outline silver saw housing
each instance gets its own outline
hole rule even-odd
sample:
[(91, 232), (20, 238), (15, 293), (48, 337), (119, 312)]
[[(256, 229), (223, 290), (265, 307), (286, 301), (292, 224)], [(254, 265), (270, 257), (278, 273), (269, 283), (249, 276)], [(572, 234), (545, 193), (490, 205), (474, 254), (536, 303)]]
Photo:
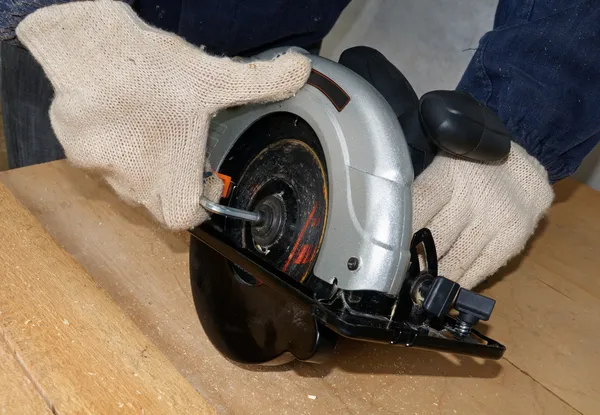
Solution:
[[(211, 124), (207, 148), (207, 155), (212, 167), (218, 170), (228, 153), (245, 131), (262, 118), (270, 114), (284, 112), (294, 114), (308, 123), (318, 136), (322, 146), (328, 171), (329, 191), (329, 217), (320, 251), (313, 271), (315, 276), (344, 290), (365, 290), (396, 294), (402, 286), (410, 260), (409, 250), (412, 233), (412, 210), (411, 187), (414, 175), (409, 152), (404, 135), (396, 116), (384, 98), (372, 85), (343, 66), (321, 57), (311, 55), (313, 74), (306, 85), (294, 96), (284, 101), (265, 105), (250, 105), (223, 111), (214, 118)], [(260, 60), (272, 59), (285, 50), (273, 50), (255, 57)], [(320, 81), (336, 84), (337, 90), (325, 91), (318, 85)], [(350, 257), (358, 260), (357, 267), (348, 267)], [(308, 53), (300, 49), (295, 49), (302, 53)]]

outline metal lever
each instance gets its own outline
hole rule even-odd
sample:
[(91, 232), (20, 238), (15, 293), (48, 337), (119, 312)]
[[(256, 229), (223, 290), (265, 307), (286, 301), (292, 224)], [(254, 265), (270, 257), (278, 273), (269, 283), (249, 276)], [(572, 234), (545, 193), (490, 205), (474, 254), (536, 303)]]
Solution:
[(200, 204), (204, 209), (212, 213), (224, 216), (238, 219), (243, 220), (248, 222), (257, 223), (262, 220), (260, 213), (233, 208), (229, 207), (213, 202), (206, 198), (202, 197)]

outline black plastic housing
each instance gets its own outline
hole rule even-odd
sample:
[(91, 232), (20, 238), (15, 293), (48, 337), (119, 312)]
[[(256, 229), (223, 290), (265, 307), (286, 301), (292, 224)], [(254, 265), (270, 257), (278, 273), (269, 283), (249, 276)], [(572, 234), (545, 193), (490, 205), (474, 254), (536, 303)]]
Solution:
[(457, 91), (432, 91), (422, 96), (419, 105), (419, 113), (421, 124), (426, 135), (442, 149), (450, 153), (477, 161), (488, 162), (501, 160), (508, 155), (511, 145), (511, 138), (510, 134), (498, 116), (488, 107), (482, 104), (469, 94)]

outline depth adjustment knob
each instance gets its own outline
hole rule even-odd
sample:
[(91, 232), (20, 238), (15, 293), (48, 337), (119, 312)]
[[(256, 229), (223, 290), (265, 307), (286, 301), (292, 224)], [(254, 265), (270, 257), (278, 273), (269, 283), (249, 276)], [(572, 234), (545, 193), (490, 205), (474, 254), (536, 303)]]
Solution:
[(439, 319), (443, 318), (450, 310), (460, 286), (456, 283), (442, 276), (437, 276), (427, 286), (428, 290), (424, 298), (423, 307), (429, 315)]
[(463, 337), (469, 335), (473, 326), (477, 324), (481, 320), (485, 321), (489, 320), (496, 302), (495, 300), (465, 289), (461, 288), (458, 293), (454, 306), (454, 307), (459, 313), (457, 320), (457, 325), (456, 329), (458, 336)]

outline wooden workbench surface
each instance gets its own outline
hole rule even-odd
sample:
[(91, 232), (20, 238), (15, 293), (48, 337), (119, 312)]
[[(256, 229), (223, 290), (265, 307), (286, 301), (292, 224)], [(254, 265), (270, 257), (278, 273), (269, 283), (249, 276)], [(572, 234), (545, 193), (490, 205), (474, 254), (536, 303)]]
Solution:
[(24, 208), (4, 186), (0, 184), (0, 234), (3, 240), (0, 255), (0, 383), (0, 412), (19, 414), (53, 413), (57, 414), (88, 413), (159, 413), (170, 414), (214, 412), (164, 355), (148, 339), (69, 254), (60, 248), (28, 210)]
[[(234, 414), (300, 414), (304, 413), (327, 414), (468, 414), (472, 413), (501, 414), (595, 414), (600, 413), (600, 336), (597, 330), (600, 324), (600, 193), (568, 179), (557, 186), (557, 201), (524, 255), (517, 259), (481, 287), (481, 291), (497, 300), (495, 311), (487, 328), (487, 334), (507, 345), (506, 357), (499, 361), (486, 361), (418, 350), (341, 341), (332, 361), (322, 365), (296, 363), (280, 368), (244, 368), (226, 361), (211, 346), (198, 323), (191, 296), (188, 273), (188, 238), (186, 234), (173, 234), (158, 228), (143, 211), (122, 204), (106, 186), (63, 162), (49, 164), (1, 173), (0, 179), (33, 214), (60, 245), (72, 255), (182, 374), (217, 411)], [(31, 387), (23, 380), (23, 396), (31, 392)]]

